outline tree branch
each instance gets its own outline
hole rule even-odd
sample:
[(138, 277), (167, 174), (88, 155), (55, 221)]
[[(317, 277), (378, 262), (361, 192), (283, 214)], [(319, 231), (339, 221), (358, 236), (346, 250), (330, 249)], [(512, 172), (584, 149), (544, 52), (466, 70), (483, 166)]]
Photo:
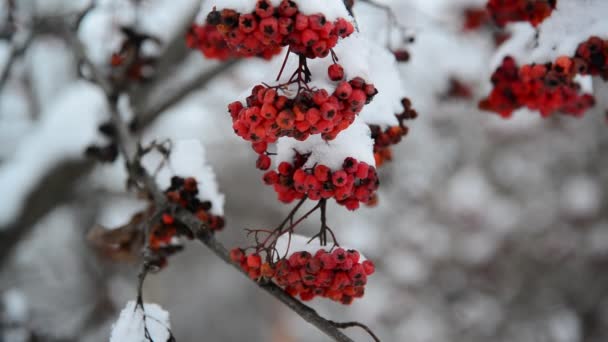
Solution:
[[(110, 106), (114, 124), (118, 125), (116, 141), (120, 147), (120, 152), (124, 154), (127, 166), (127, 170), (132, 181), (141, 184), (153, 200), (157, 209), (171, 208), (163, 193), (157, 186), (155, 181), (139, 163), (139, 155), (129, 155), (130, 151), (137, 151), (137, 147), (129, 135), (126, 123), (121, 119), (117, 106), (116, 95), (111, 88), (106, 88), (105, 80), (98, 78), (102, 75), (96, 70), (94, 65), (88, 61), (85, 54), (79, 53), (85, 62), (92, 70), (93, 81), (101, 85), (105, 92)], [(294, 298), (274, 283), (268, 282), (263, 283), (257, 282), (258, 286), (284, 304), (298, 315), (336, 341), (343, 342), (351, 342), (354, 341), (338, 329), (335, 324), (319, 315), (316, 311)], [(187, 227), (197, 239), (210, 249), (215, 255), (243, 274), (248, 276), (240, 267), (231, 261), (229, 252), (224, 245), (217, 240), (207, 225), (190, 213), (180, 208), (173, 208), (176, 213), (175, 218)], [(75, 41), (74, 46), (80, 53), (82, 47), (79, 41)]]

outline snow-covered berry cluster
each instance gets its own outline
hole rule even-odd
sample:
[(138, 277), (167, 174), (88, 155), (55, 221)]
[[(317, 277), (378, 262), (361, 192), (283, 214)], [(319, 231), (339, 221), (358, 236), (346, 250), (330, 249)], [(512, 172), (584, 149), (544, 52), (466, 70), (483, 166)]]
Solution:
[(175, 176), (171, 178), (171, 185), (165, 192), (166, 197), (170, 203), (174, 203), (194, 214), (203, 222), (207, 223), (210, 229), (216, 231), (221, 230), (224, 226), (224, 218), (210, 213), (212, 205), (211, 201), (201, 201), (197, 196), (199, 192), (198, 183), (193, 177), (184, 178)]
[[(239, 101), (231, 103), (229, 107), (235, 133), (247, 141), (274, 143), (279, 137), (288, 136), (301, 140), (305, 140), (312, 134), (321, 134), (325, 140), (332, 140), (342, 131), (350, 126), (358, 113), (362, 110), (364, 105), (369, 103), (378, 92), (372, 84), (368, 84), (362, 79), (357, 77), (349, 81), (340, 81), (331, 95), (324, 89), (301, 89), (293, 99), (279, 93), (276, 88), (256, 84), (247, 100), (245, 105)], [(337, 64), (333, 64), (328, 71), (331, 79), (338, 81), (345, 77), (342, 68)]]
[(512, 57), (507, 56), (503, 60), (501, 65), (492, 76), (493, 89), (489, 95), (478, 104), (481, 109), (495, 112), (504, 117), (510, 117), (513, 111), (523, 107), (539, 111), (545, 117), (558, 112), (575, 116), (581, 116), (589, 108), (594, 105), (594, 97), (590, 94), (580, 94), (580, 84), (574, 81), (574, 76), (578, 73), (583, 74), (587, 73), (588, 63), (581, 59), (572, 59), (568, 57), (559, 57), (555, 63), (525, 65), (520, 68)]
[(325, 57), (337, 43), (339, 38), (347, 37), (354, 32), (354, 26), (344, 18), (339, 18), (332, 22), (326, 19), (325, 15), (321, 13), (306, 15), (300, 12), (296, 3), (289, 0), (282, 0), (278, 6), (273, 6), (270, 0), (258, 0), (252, 13), (240, 13), (233, 9), (212, 10), (206, 18), (206, 23), (216, 27), (232, 50), (243, 56), (250, 56), (265, 55), (267, 50), (274, 51), (278, 48), (289, 45), (290, 51), (310, 58)]
[(314, 255), (306, 251), (293, 252), (289, 257), (274, 262), (268, 261), (263, 261), (262, 255), (256, 253), (246, 254), (241, 248), (236, 248), (230, 251), (231, 259), (240, 266), (252, 279), (259, 281), (263, 279), (272, 281), (285, 289), (287, 293), (304, 301), (309, 301), (317, 296), (327, 298), (346, 305), (351, 304), (355, 298), (361, 298), (364, 294), (368, 276), (374, 274), (375, 266), (371, 261), (361, 259), (359, 251), (338, 248), (328, 251), (320, 248)]
[(280, 163), (277, 170), (272, 170), (265, 173), (263, 178), (265, 183), (273, 186), (278, 195), (278, 199), (283, 202), (288, 203), (305, 196), (312, 200), (316, 200), (334, 198), (338, 204), (345, 206), (350, 210), (358, 209), (360, 203), (367, 203), (373, 201), (379, 184), (376, 168), (364, 162), (360, 162), (350, 157), (345, 159), (341, 170), (332, 170), (323, 164), (318, 164), (312, 168), (304, 168), (308, 156), (296, 153), (293, 163), (284, 162)]
[(557, 0), (488, 0), (486, 7), (490, 15), (498, 26), (503, 26), (510, 22), (525, 21), (536, 27), (538, 25), (545, 19), (550, 16), (556, 6)]
[(404, 98), (402, 100), (403, 108), (403, 112), (395, 115), (399, 123), (398, 125), (389, 127), (384, 129), (378, 125), (369, 125), (371, 132), (372, 139), (374, 140), (374, 156), (377, 168), (379, 167), (386, 161), (392, 160), (392, 153), (391, 146), (398, 144), (409, 131), (408, 125), (407, 127), (404, 121), (415, 119), (418, 115), (416, 111), (412, 108), (410, 99)]
[[(236, 51), (229, 48), (224, 36), (218, 30), (216, 26), (205, 24), (201, 25), (193, 24), (187, 34), (186, 41), (187, 46), (192, 49), (198, 49), (205, 57), (209, 59), (226, 60), (230, 58), (251, 57), (248, 55), (243, 55)], [(279, 46), (274, 49), (266, 49), (256, 56), (266, 59), (269, 59), (280, 53), (282, 49)]]

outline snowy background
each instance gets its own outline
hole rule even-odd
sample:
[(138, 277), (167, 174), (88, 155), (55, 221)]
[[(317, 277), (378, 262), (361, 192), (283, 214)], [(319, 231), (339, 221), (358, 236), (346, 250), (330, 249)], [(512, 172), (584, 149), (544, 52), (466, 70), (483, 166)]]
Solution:
[[(410, 126), (410, 134), (394, 150), (394, 160), (380, 168), (379, 207), (351, 212), (333, 204), (328, 211), (330, 224), (344, 245), (356, 247), (377, 264), (377, 271), (370, 279), (364, 298), (347, 307), (318, 300), (311, 303), (322, 315), (336, 321), (357, 320), (369, 325), (384, 341), (433, 342), (467, 341), (528, 342), (596, 342), (608, 340), (608, 137), (604, 114), (608, 104), (608, 86), (597, 79), (589, 84), (600, 103), (580, 119), (558, 116), (542, 120), (537, 112), (519, 111), (509, 120), (477, 110), (477, 101), (489, 92), (492, 69), (506, 52), (545, 63), (557, 53), (568, 53), (592, 33), (608, 39), (605, 21), (608, 9), (604, 0), (559, 0), (557, 12), (540, 29), (538, 46), (530, 47), (535, 31), (519, 24), (512, 25), (513, 39), (496, 51), (491, 31), (461, 32), (464, 8), (484, 5), (482, 0), (383, 0), (392, 6), (401, 24), (416, 37), (413, 43), (390, 42), (409, 51), (412, 60), (399, 66), (405, 92), (420, 115)], [(102, 91), (82, 79), (68, 36), (77, 35), (93, 63), (103, 64), (122, 43), (118, 25), (134, 25), (162, 40), (160, 46), (145, 46), (144, 52), (160, 56), (156, 77), (130, 91), (129, 114), (146, 123), (141, 139), (198, 139), (203, 143), (207, 162), (213, 167), (222, 196), (211, 190), (228, 223), (218, 237), (229, 247), (245, 244), (243, 229), (271, 227), (281, 221), (290, 208), (277, 202), (273, 188), (263, 185), (251, 146), (235, 135), (225, 107), (273, 71), (277, 61), (245, 60), (225, 66), (210, 82), (203, 82), (220, 64), (186, 49), (183, 36), (199, 10), (200, 0), (142, 0), (137, 11), (128, 0), (101, 0), (82, 20), (79, 31), (58, 29), (89, 5), (89, 1), (47, 0), (0, 1), (0, 70), (9, 70), (0, 88), (0, 341), (105, 341), (125, 304), (135, 299), (138, 264), (117, 264), (97, 255), (85, 238), (95, 223), (110, 227), (122, 224), (143, 204), (125, 193), (123, 163), (99, 165), (83, 157), (87, 145), (105, 143), (96, 126), (109, 119)], [(207, 251), (201, 244), (187, 243), (186, 251), (171, 258), (167, 269), (146, 279), (145, 300), (159, 305), (170, 314), (171, 328), (178, 341), (327, 341), (326, 337)], [(354, 10), (362, 35), (384, 45), (386, 16), (379, 10), (359, 3)], [(448, 97), (451, 79), (470, 86), (472, 99)], [(173, 93), (192, 83), (194, 90), (167, 109), (162, 104)], [(358, 342), (369, 338), (356, 329), (347, 332)], [(13, 25), (8, 25), (9, 3), (15, 4)], [(318, 223), (312, 219), (302, 232), (313, 233)]]

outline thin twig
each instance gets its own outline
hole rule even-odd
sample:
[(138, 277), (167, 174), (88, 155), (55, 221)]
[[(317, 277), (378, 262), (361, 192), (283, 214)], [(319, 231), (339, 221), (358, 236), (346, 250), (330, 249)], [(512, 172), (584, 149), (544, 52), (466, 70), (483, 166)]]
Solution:
[(351, 322), (347, 322), (341, 323), (332, 321), (328, 321), (337, 328), (344, 329), (352, 327), (358, 327), (363, 329), (373, 338), (375, 342), (379, 342), (381, 341), (373, 332), (370, 328), (363, 324), (355, 321)]

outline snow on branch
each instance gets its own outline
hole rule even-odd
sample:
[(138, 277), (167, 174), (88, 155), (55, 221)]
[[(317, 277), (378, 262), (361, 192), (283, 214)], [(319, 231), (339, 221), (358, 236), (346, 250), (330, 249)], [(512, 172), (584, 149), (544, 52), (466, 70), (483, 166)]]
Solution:
[(134, 301), (129, 301), (121, 312), (117, 322), (113, 325), (110, 342), (150, 342), (148, 341), (162, 342), (169, 341), (172, 336), (170, 329), (169, 313), (156, 304), (143, 304), (143, 307)]
[(4, 193), (3, 204), (0, 208), (0, 227), (10, 224), (22, 210), (25, 200), (30, 192), (34, 189), (41, 178), (64, 160), (81, 158), (86, 147), (97, 140), (100, 135), (97, 128), (104, 118), (106, 111), (105, 97), (98, 87), (85, 82), (77, 82), (62, 92), (55, 103), (45, 110), (40, 120), (17, 148), (12, 159), (0, 167), (0, 192)]
[(212, 203), (211, 212), (215, 215), (223, 215), (224, 195), (220, 193), (213, 169), (207, 164), (205, 151), (200, 141), (193, 139), (176, 140), (175, 142), (171, 142), (169, 159), (164, 162), (162, 154), (157, 151), (153, 151), (149, 153), (142, 159), (142, 163), (149, 173), (154, 174), (157, 184), (160, 189), (167, 189), (171, 184), (171, 177), (176, 176), (184, 178), (191, 177), (195, 178), (199, 184), (199, 188), (198, 198), (202, 201), (209, 201)]

